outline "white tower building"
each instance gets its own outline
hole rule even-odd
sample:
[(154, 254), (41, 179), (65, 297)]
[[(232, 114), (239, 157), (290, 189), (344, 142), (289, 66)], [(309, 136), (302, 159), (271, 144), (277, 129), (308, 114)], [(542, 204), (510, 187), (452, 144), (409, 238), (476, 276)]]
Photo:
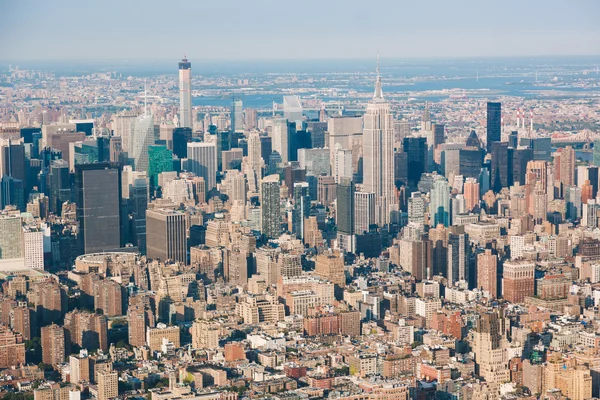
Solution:
[(188, 127), (193, 129), (192, 120), (192, 106), (191, 83), (191, 63), (187, 59), (185, 54), (184, 57), (179, 63), (179, 79), (180, 101), (180, 115), (179, 119), (180, 127)]

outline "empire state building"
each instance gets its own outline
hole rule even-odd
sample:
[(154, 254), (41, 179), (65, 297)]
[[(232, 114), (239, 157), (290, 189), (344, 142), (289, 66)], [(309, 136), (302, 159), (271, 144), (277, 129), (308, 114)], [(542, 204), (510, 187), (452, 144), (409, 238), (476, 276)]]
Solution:
[(363, 185), (364, 191), (374, 193), (376, 206), (375, 215), (376, 223), (381, 226), (390, 223), (390, 212), (397, 209), (397, 198), (395, 193), (394, 172), (394, 140), (393, 119), (390, 108), (390, 104), (384, 100), (378, 62), (374, 97), (368, 104), (364, 117), (363, 138)]

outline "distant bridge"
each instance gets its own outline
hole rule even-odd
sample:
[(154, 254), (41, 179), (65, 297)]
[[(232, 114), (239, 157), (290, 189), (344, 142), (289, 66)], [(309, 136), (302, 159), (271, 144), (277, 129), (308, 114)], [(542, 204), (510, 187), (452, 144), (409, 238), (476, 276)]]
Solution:
[(600, 140), (600, 136), (597, 132), (593, 132), (589, 130), (584, 130), (576, 134), (567, 135), (558, 137), (552, 137), (551, 142), (554, 147), (563, 147), (570, 146), (574, 148), (583, 149), (589, 149), (593, 148), (593, 144), (595, 140)]

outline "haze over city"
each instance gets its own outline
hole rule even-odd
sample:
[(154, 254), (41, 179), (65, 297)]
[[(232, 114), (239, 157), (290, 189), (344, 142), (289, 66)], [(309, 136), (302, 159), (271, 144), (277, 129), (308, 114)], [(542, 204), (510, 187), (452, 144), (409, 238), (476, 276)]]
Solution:
[(0, 301), (0, 400), (505, 400), (600, 400), (600, 1), (511, 1), (232, 1), (0, 1)]

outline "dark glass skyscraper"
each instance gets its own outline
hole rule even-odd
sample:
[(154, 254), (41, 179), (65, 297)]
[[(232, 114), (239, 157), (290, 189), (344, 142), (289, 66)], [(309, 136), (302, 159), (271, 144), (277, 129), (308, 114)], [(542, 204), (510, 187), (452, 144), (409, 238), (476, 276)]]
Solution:
[(426, 138), (422, 137), (408, 137), (403, 139), (403, 149), (406, 154), (407, 152), (408, 185), (415, 188), (427, 165), (427, 147)]
[(337, 212), (336, 210), (337, 226), (338, 232), (343, 233), (348, 235), (352, 235), (354, 231), (354, 197), (355, 187), (354, 182), (346, 178), (340, 181), (336, 189), (337, 193)]
[(525, 184), (527, 168), (527, 163), (533, 159), (533, 150), (528, 148), (524, 149), (520, 148), (518, 149), (509, 149), (509, 152), (512, 152), (512, 157), (509, 156), (509, 160), (512, 159), (512, 175), (509, 181), (509, 186), (517, 182), (521, 185)]
[(122, 246), (121, 217), (121, 169), (105, 162), (100, 164), (76, 165), (75, 170), (75, 179), (77, 219), (79, 227), (79, 249), (82, 254), (100, 252), (118, 249)]
[(172, 148), (173, 152), (178, 158), (182, 159), (187, 158), (187, 143), (192, 141), (192, 129), (188, 127), (178, 127), (173, 130), (173, 141)]
[(492, 143), (501, 141), (501, 102), (487, 102), (487, 151), (491, 153)]
[(155, 189), (158, 185), (158, 175), (163, 172), (172, 171), (173, 169), (173, 153), (166, 146), (160, 145), (152, 145), (148, 147), (148, 157), (149, 161), (148, 172), (148, 176), (151, 188)]
[(474, 147), (466, 147), (468, 148), (459, 149), (459, 173), (466, 178), (470, 177), (475, 178), (479, 176), (482, 166), (484, 155), (484, 153), (482, 149)]
[[(497, 142), (492, 143), (490, 148), (492, 153), (491, 168), (491, 189), (496, 193), (500, 192), (501, 188), (509, 186), (509, 160), (508, 143), (504, 142)], [(511, 173), (512, 169), (510, 169)]]

